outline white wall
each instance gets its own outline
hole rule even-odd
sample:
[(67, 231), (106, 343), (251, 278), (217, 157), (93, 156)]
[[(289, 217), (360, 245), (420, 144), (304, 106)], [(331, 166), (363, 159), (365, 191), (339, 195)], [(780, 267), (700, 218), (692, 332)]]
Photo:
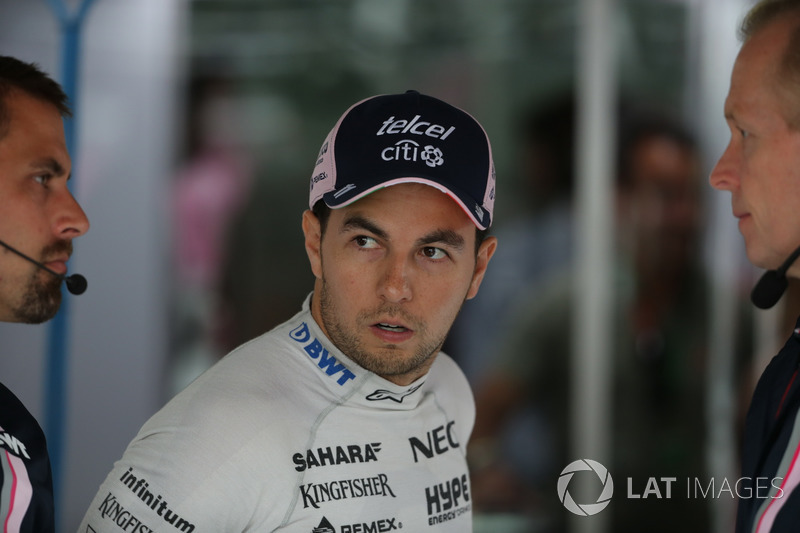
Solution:
[[(167, 280), (168, 220), (165, 212), (167, 187), (173, 168), (176, 122), (181, 111), (176, 95), (183, 77), (182, 48), (186, 3), (178, 0), (97, 0), (91, 7), (84, 27), (78, 110), (78, 153), (73, 155), (76, 195), (90, 218), (90, 233), (76, 241), (70, 271), (83, 273), (90, 283), (87, 292), (79, 297), (69, 296), (70, 357), (68, 369), (68, 414), (58, 530), (74, 532), (98, 486), (143, 422), (163, 403), (164, 363), (167, 346)], [(46, 0), (0, 0), (0, 53), (39, 63), (48, 72), (60, 80), (60, 28)], [(19, 396), (41, 422), (44, 417), (43, 375), (48, 326), (23, 326), (0, 324), (0, 379)]]

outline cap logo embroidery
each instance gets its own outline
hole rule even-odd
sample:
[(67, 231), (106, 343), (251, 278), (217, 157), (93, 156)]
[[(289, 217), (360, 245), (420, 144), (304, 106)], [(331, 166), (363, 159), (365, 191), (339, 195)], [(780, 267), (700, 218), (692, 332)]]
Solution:
[(444, 140), (456, 129), (454, 125), (447, 129), (441, 125), (434, 124), (420, 119), (422, 115), (416, 115), (413, 119), (409, 120), (401, 119), (395, 120), (395, 116), (392, 116), (382, 123), (381, 127), (376, 134), (378, 136), (386, 134), (408, 134), (423, 135)]
[(330, 131), (317, 155), (317, 162), (311, 175), (309, 202), (310, 208), (323, 199), (331, 209), (347, 205), (380, 188), (398, 183), (413, 182), (425, 183), (449, 194), (480, 229), (491, 225), (495, 199), (495, 171), (488, 136), (476, 119), (457, 107), (417, 91), (407, 91), (402, 94), (385, 94), (367, 98), (350, 106)]
[(357, 188), (356, 187), (353, 183), (347, 185), (340, 190), (335, 193), (334, 194), (334, 198), (337, 198), (353, 189)]
[(434, 167), (442, 165), (444, 161), (441, 150), (430, 145), (424, 146), (424, 150), (421, 155), (421, 159), (430, 167)]
[(440, 149), (430, 145), (426, 145), (420, 153), (420, 145), (414, 141), (409, 139), (405, 139), (397, 142), (394, 146), (385, 147), (381, 152), (381, 158), (385, 161), (410, 161), (415, 162), (419, 160), (423, 161), (430, 167), (442, 166), (444, 163), (443, 153)]

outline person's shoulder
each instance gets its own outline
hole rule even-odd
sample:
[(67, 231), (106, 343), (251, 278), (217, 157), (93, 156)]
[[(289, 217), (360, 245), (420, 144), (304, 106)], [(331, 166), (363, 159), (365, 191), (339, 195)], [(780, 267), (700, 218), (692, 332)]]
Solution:
[(142, 428), (142, 432), (161, 432), (165, 428), (175, 428), (192, 433), (196, 436), (208, 434), (225, 435), (236, 435), (239, 440), (268, 428), (276, 431), (287, 423), (282, 413), (289, 411), (297, 413), (303, 410), (303, 372), (301, 360), (297, 353), (297, 348), (290, 344), (288, 333), (279, 327), (241, 345), (226, 355), (165, 404)]
[(444, 413), (448, 420), (455, 422), (463, 442), (467, 442), (474, 426), (475, 418), (475, 402), (472, 390), (463, 372), (454, 360), (444, 352), (440, 352), (426, 379), (425, 387), (429, 393), (434, 394), (436, 403)]
[(474, 409), (474, 403), (472, 391), (468, 381), (463, 371), (458, 365), (449, 355), (440, 351), (426, 378), (426, 385), (429, 390), (437, 395), (437, 398), (454, 402), (460, 408), (467, 406)]

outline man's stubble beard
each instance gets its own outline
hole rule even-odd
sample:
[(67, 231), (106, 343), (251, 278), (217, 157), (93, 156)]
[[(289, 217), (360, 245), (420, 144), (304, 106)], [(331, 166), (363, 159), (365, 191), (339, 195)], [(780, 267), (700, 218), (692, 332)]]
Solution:
[(380, 314), (401, 317), (408, 325), (413, 327), (415, 337), (423, 340), (409, 357), (399, 357), (402, 349), (394, 345), (388, 345), (377, 353), (367, 351), (356, 334), (350, 330), (340, 321), (338, 312), (333, 302), (324, 276), (321, 281), (320, 300), (320, 310), (324, 328), (333, 344), (344, 354), (362, 367), (382, 377), (410, 374), (425, 364), (428, 360), (439, 352), (447, 335), (447, 331), (440, 338), (428, 339), (427, 329), (425, 325), (411, 316), (399, 306), (388, 304), (372, 312), (361, 312), (356, 318), (356, 324), (369, 324), (372, 316), (376, 322)]
[[(54, 317), (59, 310), (62, 299), (62, 291), (61, 286), (63, 279), (36, 267), (32, 271), (27, 281), (20, 305), (13, 312), (17, 322), (31, 324), (40, 324)], [(42, 260), (62, 254), (71, 255), (72, 251), (72, 241), (59, 241), (43, 249), (41, 254)]]
[(14, 316), (18, 322), (30, 324), (40, 324), (54, 317), (60, 307), (62, 297), (61, 284), (62, 280), (37, 268), (32, 274), (26, 284), (26, 289), (21, 303), (14, 311)]

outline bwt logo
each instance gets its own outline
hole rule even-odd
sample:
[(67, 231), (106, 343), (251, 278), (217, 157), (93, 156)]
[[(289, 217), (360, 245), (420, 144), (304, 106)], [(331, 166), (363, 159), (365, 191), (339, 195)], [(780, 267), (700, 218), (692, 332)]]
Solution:
[(355, 378), (355, 374), (349, 370), (324, 348), (318, 339), (312, 336), (307, 324), (303, 322), (296, 328), (290, 332), (290, 337), (297, 342), (304, 344), (303, 348), (311, 359), (315, 360), (318, 367), (323, 370), (329, 376), (340, 375), (337, 381), (338, 385), (343, 385), (348, 381)]
[[(562, 471), (559, 477), (557, 486), (559, 499), (567, 510), (577, 515), (584, 516), (590, 516), (598, 513), (607, 507), (613, 494), (613, 480), (607, 469), (601, 464), (595, 461), (588, 459), (581, 459), (571, 463), (566, 467)], [(576, 503), (568, 491), (568, 486), (575, 473), (581, 471), (593, 471), (598, 477), (603, 485), (602, 491), (595, 503), (583, 504)]]

